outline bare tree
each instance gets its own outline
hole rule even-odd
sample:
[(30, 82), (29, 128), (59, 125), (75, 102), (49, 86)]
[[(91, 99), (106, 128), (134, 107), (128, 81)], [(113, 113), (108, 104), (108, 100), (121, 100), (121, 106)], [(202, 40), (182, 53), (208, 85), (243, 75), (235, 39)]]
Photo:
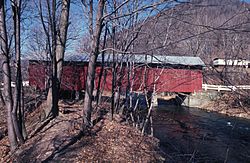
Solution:
[[(64, 54), (66, 45), (67, 35), (69, 14), (70, 4), (70, 0), (63, 0), (62, 3), (62, 8), (59, 25), (59, 30), (57, 31), (54, 29), (56, 28), (55, 17), (55, 6), (54, 6), (56, 2), (53, 2), (52, 17), (53, 23), (51, 24), (54, 24), (52, 28), (56, 31), (52, 32), (55, 34), (54, 35), (52, 38), (52, 50), (55, 52), (52, 57), (52, 86), (49, 90), (48, 97), (47, 96), (48, 106), (50, 110), (51, 108), (50, 112), (53, 113), (53, 117), (54, 116), (58, 115), (59, 109), (58, 110), (59, 93), (61, 80), (62, 68), (64, 58)], [(49, 116), (49, 113), (47, 109), (46, 114), (46, 116)]]
[(18, 144), (14, 128), (13, 121), (12, 111), (13, 107), (13, 101), (11, 87), (11, 81), (10, 62), (10, 58), (7, 34), (6, 26), (5, 5), (5, 1), (1, 1), (0, 4), (0, 19), (1, 45), (1, 56), (3, 59), (1, 65), (3, 69), (3, 73), (4, 89), (3, 93), (4, 95), (5, 106), (7, 110), (7, 120), (8, 132), (8, 136), (10, 144), (10, 147), (12, 151), (15, 150)]
[(48, 15), (48, 27), (46, 22), (44, 19), (44, 15), (42, 6), (42, 2), (43, 1), (39, 0), (39, 13), (41, 21), (45, 34), (47, 38), (47, 43), (48, 47), (47, 50), (50, 55), (52, 63), (52, 72), (50, 86), (48, 93), (47, 99), (47, 103), (48, 107), (45, 111), (45, 116), (46, 118), (50, 117), (54, 117), (58, 115), (59, 111), (58, 104), (59, 98), (59, 94), (61, 79), (62, 67), (63, 63), (66, 44), (67, 38), (67, 32), (69, 24), (69, 18), (70, 0), (62, 0), (61, 7), (61, 12), (58, 27), (57, 24), (56, 18), (57, 20), (56, 9), (57, 2), (56, 0), (52, 0), (51, 4), (50, 1), (46, 0), (47, 9)]
[(4, 86), (4, 101), (6, 105), (7, 111), (8, 132), (11, 149), (12, 151), (17, 147), (18, 143), (23, 144), (27, 136), (26, 129), (24, 123), (24, 111), (23, 92), (22, 85), (21, 62), (21, 41), (20, 28), (21, 16), (22, 0), (12, 0), (11, 4), (13, 16), (13, 21), (15, 44), (14, 42), (16, 67), (15, 77), (16, 75), (15, 84), (16, 82), (14, 98), (12, 95), (11, 82), (11, 75), (10, 64), (11, 60), (9, 46), (10, 48), (10, 44), (8, 41), (8, 34), (6, 29), (5, 6), (4, 8), (5, 2), (4, 0), (1, 3), (1, 52), (3, 60), (2, 66), (3, 70)]
[[(99, 53), (100, 39), (101, 33), (102, 35), (103, 22), (106, 21), (110, 24), (112, 24), (112, 28), (109, 33), (111, 33), (111, 40), (108, 41), (111, 42), (111, 46), (106, 46), (109, 48), (101, 50), (110, 52), (111, 51), (113, 55), (113, 68), (112, 72), (113, 76), (112, 97), (112, 116), (114, 112), (114, 105), (119, 103), (119, 100), (116, 102), (114, 94), (116, 88), (118, 91), (121, 84), (116, 85), (116, 71), (117, 65), (114, 61), (118, 52), (125, 53), (129, 50), (129, 48), (136, 39), (139, 31), (135, 32), (132, 30), (135, 34), (133, 35), (131, 40), (127, 41), (122, 47), (122, 45), (117, 46), (117, 38), (123, 35), (116, 37), (116, 26), (122, 26), (121, 21), (116, 21), (123, 18), (127, 19), (122, 23), (127, 24), (132, 17), (134, 17), (130, 15), (138, 15), (136, 14), (145, 10), (155, 7), (163, 3), (157, 1), (154, 3), (144, 4), (139, 7), (135, 7), (136, 5), (133, 6), (135, 8), (129, 8), (134, 3), (128, 4), (129, 0), (127, 1), (107, 1), (107, 2), (100, 0), (97, 5), (97, 10), (95, 11), (93, 6), (95, 5), (92, 0), (88, 1), (82, 1), (85, 10), (88, 14), (87, 16), (89, 20), (89, 30), (91, 41), (91, 49), (89, 63), (88, 67), (87, 82), (84, 101), (83, 118), (84, 124), (83, 129), (88, 128), (91, 124), (91, 117), (93, 94), (95, 74), (96, 61)], [(105, 7), (108, 12), (104, 16), (103, 12)], [(122, 61), (120, 70), (121, 74), (123, 70), (122, 68)], [(118, 92), (116, 99), (119, 99), (119, 91)], [(128, 6), (129, 9), (124, 9), (124, 6)], [(125, 25), (125, 28), (130, 27), (127, 25)], [(110, 3), (112, 7), (109, 5), (105, 5)], [(120, 76), (118, 81), (122, 79)], [(137, 0), (136, 2), (137, 5), (139, 4)], [(123, 48), (118, 49), (119, 46)], [(95, 25), (93, 24), (95, 20)], [(96, 14), (96, 17), (93, 15)]]
[[(15, 89), (13, 109), (12, 114), (14, 115), (13, 117), (13, 121), (16, 134), (21, 143), (24, 143), (24, 139), (28, 136), (27, 135), (24, 123), (24, 115), (23, 97), (22, 81), (21, 64), (21, 37), (20, 32), (21, 26), (20, 28), (21, 20), (21, 10), (22, 0), (15, 0), (13, 1), (12, 2), (12, 7), (14, 26), (15, 48), (16, 66), (16, 85)], [(14, 119), (17, 118), (18, 113), (18, 119)]]
[(103, 16), (105, 4), (105, 0), (100, 0), (98, 1), (98, 5), (96, 13), (96, 19), (95, 17), (96, 23), (94, 28), (93, 25), (94, 17), (93, 6), (93, 0), (88, 0), (88, 5), (85, 3), (82, 4), (86, 7), (84, 8), (89, 8), (89, 32), (91, 36), (91, 53), (90, 53), (87, 76), (86, 87), (84, 100), (83, 113), (83, 130), (87, 129), (92, 125), (91, 120), (92, 104), (93, 98), (93, 94), (95, 75), (95, 70), (97, 58), (99, 53), (100, 39), (103, 26)]

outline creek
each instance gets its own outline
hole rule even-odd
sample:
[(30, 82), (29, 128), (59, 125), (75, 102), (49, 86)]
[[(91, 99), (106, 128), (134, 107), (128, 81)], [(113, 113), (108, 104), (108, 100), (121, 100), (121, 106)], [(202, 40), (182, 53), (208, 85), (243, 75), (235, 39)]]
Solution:
[(230, 163), (243, 162), (250, 162), (250, 120), (226, 116), (215, 112), (207, 112), (198, 108), (193, 108), (161, 105), (160, 102), (158, 106), (152, 113), (153, 119), (154, 136), (160, 140), (160, 147), (166, 154), (166, 162), (226, 162)]

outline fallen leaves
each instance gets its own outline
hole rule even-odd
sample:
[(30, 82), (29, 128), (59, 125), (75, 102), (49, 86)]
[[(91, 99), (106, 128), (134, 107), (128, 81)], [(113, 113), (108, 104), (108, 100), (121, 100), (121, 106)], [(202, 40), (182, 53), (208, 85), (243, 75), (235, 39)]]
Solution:
[[(44, 127), (42, 130), (29, 139), (27, 141), (24, 145), (20, 147), (21, 152), (15, 155), (12, 159), (15, 162), (34, 162), (38, 161), (55, 162), (94, 162), (98, 161), (105, 162), (163, 162), (164, 160), (158, 146), (158, 140), (155, 138), (141, 135), (140, 131), (133, 127), (132, 127), (125, 123), (121, 123), (122, 117), (116, 114), (113, 121), (110, 120), (110, 116), (105, 108), (102, 108), (93, 115), (93, 119), (99, 119), (88, 135), (79, 136), (82, 120), (81, 118), (82, 108), (80, 104), (68, 105), (64, 103), (60, 103), (61, 110), (67, 110), (67, 114), (61, 114)], [(40, 121), (37, 119), (40, 109), (30, 114), (30, 120), (28, 124), (31, 125), (35, 122)], [(100, 112), (103, 114), (99, 120)]]

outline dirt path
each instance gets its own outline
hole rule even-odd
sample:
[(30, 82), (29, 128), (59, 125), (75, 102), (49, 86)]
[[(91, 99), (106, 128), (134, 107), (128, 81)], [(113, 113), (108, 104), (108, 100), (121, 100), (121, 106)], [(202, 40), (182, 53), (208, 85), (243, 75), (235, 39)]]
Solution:
[(71, 106), (60, 103), (61, 110), (66, 110), (71, 113), (69, 114), (61, 114), (56, 118), (49, 122), (44, 128), (29, 139), (27, 141), (24, 145), (20, 148), (21, 150), (17, 152), (17, 154), (19, 158), (14, 160), (17, 162), (40, 162), (47, 159), (49, 157), (54, 154), (54, 152), (58, 150), (64, 146), (71, 141), (71, 138), (75, 136), (79, 131), (80, 128), (76, 128), (78, 123), (80, 124), (80, 118), (81, 120), (80, 113), (81, 109), (79, 105), (73, 105)]

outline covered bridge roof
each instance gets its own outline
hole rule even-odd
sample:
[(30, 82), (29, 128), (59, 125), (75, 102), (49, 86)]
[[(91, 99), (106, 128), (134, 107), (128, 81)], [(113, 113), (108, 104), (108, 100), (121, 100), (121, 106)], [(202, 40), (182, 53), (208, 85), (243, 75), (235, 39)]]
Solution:
[[(203, 61), (202, 61), (200, 57), (186, 56), (176, 56), (156, 55), (137, 55), (123, 54), (119, 54), (114, 57), (115, 61), (122, 62), (130, 62), (139, 63), (158, 64), (164, 64), (175, 65), (194, 66), (199, 66), (204, 67), (205, 65)], [(65, 58), (65, 61), (69, 61), (88, 62), (89, 60), (89, 56), (87, 55), (73, 55), (75, 56), (70, 56)], [(104, 62), (113, 62), (113, 55), (111, 54), (105, 54), (104, 57)], [(99, 55), (97, 61), (98, 62), (102, 62), (102, 58), (101, 55)]]

